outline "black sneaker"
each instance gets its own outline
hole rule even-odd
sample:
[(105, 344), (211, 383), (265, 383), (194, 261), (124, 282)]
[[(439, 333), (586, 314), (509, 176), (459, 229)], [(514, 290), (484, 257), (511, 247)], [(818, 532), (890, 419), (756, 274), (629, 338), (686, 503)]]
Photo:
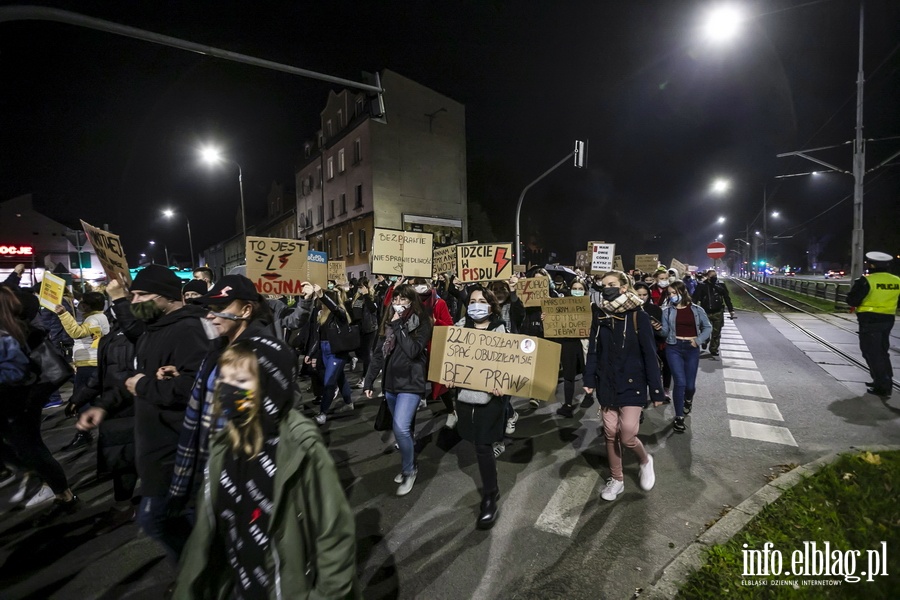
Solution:
[(572, 418), (574, 414), (574, 408), (572, 405), (564, 404), (557, 409), (556, 414), (568, 418)]
[(593, 393), (591, 394), (585, 394), (581, 402), (581, 408), (588, 408), (593, 405), (595, 399)]
[(684, 417), (675, 417), (673, 424), (673, 430), (677, 433), (684, 433), (686, 430), (686, 426), (684, 421)]
[(719, 352), (716, 352), (710, 351), (710, 356), (715, 357), (719, 356)]
[(88, 446), (93, 442), (93, 435), (89, 432), (77, 431), (71, 442), (61, 448), (60, 451), (64, 452), (74, 450)]
[(48, 509), (34, 517), (32, 524), (33, 527), (40, 527), (47, 524), (60, 517), (73, 514), (81, 508), (81, 502), (79, 498), (73, 495), (72, 499), (68, 501), (63, 501), (59, 499), (55, 499), (52, 506)]
[(687, 400), (687, 398), (684, 402), (684, 414), (688, 416), (691, 412), (692, 408), (692, 400)]

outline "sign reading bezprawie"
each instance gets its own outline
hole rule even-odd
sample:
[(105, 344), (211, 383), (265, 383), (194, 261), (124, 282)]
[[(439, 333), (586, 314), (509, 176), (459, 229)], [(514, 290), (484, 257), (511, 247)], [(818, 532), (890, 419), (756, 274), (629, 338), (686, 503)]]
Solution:
[(433, 274), (432, 267), (433, 233), (411, 232), (375, 228), (372, 251), (372, 272), (377, 274), (392, 275), (402, 275), (406, 277), (420, 277), (431, 278)]
[(459, 244), (457, 248), (457, 277), (464, 283), (483, 281), (504, 280), (509, 278), (513, 275), (512, 244)]
[(81, 224), (88, 240), (91, 244), (109, 280), (118, 280), (127, 286), (131, 281), (130, 272), (119, 237), (119, 236), (93, 226), (82, 220)]
[(301, 283), (307, 280), (307, 241), (278, 238), (246, 236), (247, 276), (254, 284), (258, 293), (276, 295), (300, 295), (302, 287)]
[(489, 393), (496, 389), (499, 393), (546, 400), (550, 400), (555, 396), (561, 345), (543, 339), (515, 334), (501, 333), (466, 328), (438, 326), (434, 328), (428, 377), (430, 381)]
[(592, 322), (592, 313), (590, 300), (587, 296), (577, 297), (545, 298), (541, 303), (544, 316), (543, 323), (544, 334), (546, 338), (589, 338)]

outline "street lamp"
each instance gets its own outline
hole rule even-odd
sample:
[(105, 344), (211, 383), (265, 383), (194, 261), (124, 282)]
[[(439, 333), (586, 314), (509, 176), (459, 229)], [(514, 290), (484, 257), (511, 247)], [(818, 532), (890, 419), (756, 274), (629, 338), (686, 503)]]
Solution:
[[(191, 229), (190, 223), (189, 219), (186, 214), (182, 213), (185, 218), (187, 224), (187, 228), (189, 240), (189, 244), (191, 255), (191, 268), (194, 269), (195, 265), (194, 249), (193, 249)], [(176, 212), (172, 209), (164, 209), (162, 212), (163, 216), (170, 219), (176, 215)]]
[[(166, 261), (166, 266), (169, 267), (170, 265), (169, 256), (166, 244), (163, 244)], [(155, 246), (156, 244), (155, 240), (150, 240), (149, 243), (151, 246)]]
[(720, 216), (717, 221), (719, 224), (724, 223), (726, 219), (725, 218), (724, 216)]
[(729, 180), (722, 178), (718, 178), (712, 182), (711, 188), (712, 192), (716, 194), (722, 194), (726, 192), (730, 189), (731, 184)]
[(703, 25), (703, 31), (706, 38), (711, 41), (717, 43), (728, 41), (736, 36), (744, 19), (744, 17), (740, 10), (733, 6), (727, 5), (720, 5), (710, 10), (707, 14), (706, 19)]
[(212, 146), (206, 146), (200, 149), (200, 155), (203, 161), (210, 165), (217, 164), (221, 162), (229, 162), (238, 167), (238, 178), (240, 194), (241, 208), (241, 214), (242, 232), (245, 244), (247, 235), (246, 230), (246, 224), (244, 202), (244, 195), (242, 181), (242, 168), (239, 163), (232, 159), (224, 157), (219, 149)]

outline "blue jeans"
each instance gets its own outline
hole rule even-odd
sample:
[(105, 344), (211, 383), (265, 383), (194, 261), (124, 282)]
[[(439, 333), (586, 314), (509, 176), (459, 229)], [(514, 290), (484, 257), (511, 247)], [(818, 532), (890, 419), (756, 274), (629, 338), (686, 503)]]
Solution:
[(186, 516), (177, 516), (173, 517), (169, 515), (169, 502), (167, 496), (143, 496), (139, 505), (136, 515), (137, 523), (144, 532), (163, 546), (171, 560), (177, 565), (192, 529), (191, 521)]
[(692, 401), (695, 393), (696, 385), (696, 378), (699, 364), (700, 348), (692, 346), (691, 342), (686, 340), (676, 340), (675, 344), (666, 344), (666, 354), (673, 379), (673, 398), (676, 416), (684, 417), (684, 405), (685, 399)]
[[(98, 366), (81, 366), (76, 369), (74, 377), (73, 395), (79, 391), (82, 388), (87, 385), (92, 376), (98, 372)], [(80, 414), (92, 407), (90, 402), (83, 405), (78, 412)]]
[(320, 409), (322, 413), (327, 413), (334, 397), (336, 388), (340, 387), (342, 399), (347, 403), (351, 403), (351, 388), (345, 376), (344, 369), (346, 360), (332, 353), (330, 344), (327, 340), (320, 341), (321, 357), (320, 361), (324, 371), (323, 378), (324, 389)]
[(411, 432), (411, 426), (420, 401), (420, 395), (411, 393), (397, 393), (385, 392), (385, 397), (393, 418), (393, 432), (401, 454), (402, 466), (402, 474), (409, 475), (415, 472), (414, 444)]

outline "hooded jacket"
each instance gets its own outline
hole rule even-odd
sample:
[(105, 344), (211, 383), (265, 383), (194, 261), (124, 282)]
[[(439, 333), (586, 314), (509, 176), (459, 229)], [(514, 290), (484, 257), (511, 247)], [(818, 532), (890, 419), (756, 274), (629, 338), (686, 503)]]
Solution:
[(377, 342), (368, 371), (365, 378), (364, 389), (372, 391), (377, 374), (383, 370), (383, 387), (386, 392), (424, 394), (427, 378), (427, 365), (428, 361), (427, 348), (431, 340), (433, 328), (431, 318), (423, 314), (421, 318), (411, 313), (408, 317), (385, 323), (385, 328), (392, 328), (396, 341), (393, 351), (386, 357), (384, 353), (385, 336), (381, 336)]

